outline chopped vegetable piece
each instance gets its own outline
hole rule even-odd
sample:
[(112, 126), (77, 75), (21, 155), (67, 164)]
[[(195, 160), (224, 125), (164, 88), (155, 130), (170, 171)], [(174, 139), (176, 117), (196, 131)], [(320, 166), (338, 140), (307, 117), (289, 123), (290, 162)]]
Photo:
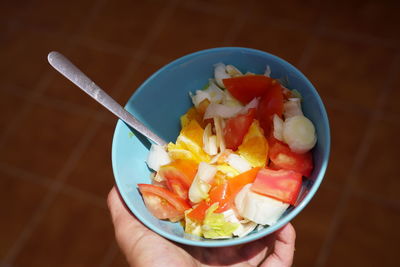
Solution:
[(185, 212), (185, 232), (193, 235), (201, 237), (202, 236), (202, 232), (201, 225), (202, 220), (200, 221), (195, 220), (188, 216), (188, 215), (191, 211), (190, 209), (186, 211)]
[(212, 205), (208, 202), (204, 200), (199, 203), (189, 212), (188, 211), (187, 217), (188, 217), (192, 220), (194, 220), (200, 223), (202, 223), (205, 217), (206, 210)]
[(292, 170), (301, 174), (306, 177), (310, 176), (313, 169), (313, 165), (312, 156), (311, 152), (300, 154), (291, 151), (289, 147), (285, 144), (276, 140), (270, 139), (272, 144), (271, 144), (269, 152), (269, 157), (275, 168), (279, 168), (287, 170)]
[(302, 174), (289, 170), (281, 170), (261, 169), (258, 173), (254, 182), (251, 188), (251, 190), (257, 193), (271, 197), (283, 202), (288, 203), (294, 205), (301, 187), (302, 181)]
[(190, 207), (185, 201), (175, 194), (164, 188), (153, 185), (145, 184), (138, 184), (139, 189), (144, 199), (145, 204), (152, 214), (159, 219), (165, 219), (180, 220), (184, 215), (184, 211), (190, 208)]
[(252, 167), (248, 161), (242, 157), (234, 153), (233, 153), (229, 155), (227, 159), (228, 164), (234, 168), (239, 172), (242, 173), (247, 171), (251, 169)]
[(263, 129), (266, 136), (269, 136), (271, 128), (273, 115), (276, 114), (280, 117), (282, 116), (283, 108), (283, 99), (282, 88), (278, 82), (274, 79), (273, 85), (268, 88), (268, 89), (262, 97), (259, 104), (258, 109), (257, 116), (260, 122), (260, 124)]
[(211, 187), (210, 183), (211, 183), (217, 171), (217, 168), (202, 161), (199, 165), (197, 173), (190, 187), (189, 192), (189, 197), (190, 201), (194, 203), (198, 203), (204, 199), (208, 198), (208, 191), (209, 191)]
[(221, 152), (224, 152), (226, 148), (225, 139), (223, 135), (223, 123), (222, 119), (218, 116), (213, 118), (217, 140), (217, 143)]
[(162, 166), (159, 170), (158, 174), (167, 179), (174, 178), (178, 180), (182, 181), (183, 184), (188, 187), (190, 186), (197, 172), (198, 166), (196, 162), (189, 160), (179, 159), (177, 160), (176, 160), (170, 164)]
[(225, 182), (225, 183), (212, 187), (209, 193), (210, 202), (211, 204), (218, 203), (218, 207), (215, 211), (215, 212), (220, 213), (230, 208), (231, 208), (231, 196), (230, 191), (228, 187), (228, 182)]
[(255, 116), (256, 110), (251, 108), (246, 114), (240, 114), (235, 117), (231, 118), (227, 120), (226, 125), (223, 131), (226, 147), (230, 149), (235, 150), (242, 144), (244, 137), (248, 131), (251, 124)]
[(188, 199), (188, 191), (196, 174), (197, 170), (197, 166), (196, 162), (189, 160), (183, 160), (179, 159), (168, 165), (162, 166), (159, 171), (158, 174), (166, 179), (168, 188), (175, 193), (180, 197), (186, 200)]
[(152, 170), (158, 171), (160, 167), (160, 166), (171, 163), (171, 160), (167, 152), (163, 146), (152, 144), (146, 161), (149, 168), (154, 169)]
[(201, 116), (203, 118), (208, 106), (210, 103), (211, 102), (207, 99), (206, 99), (201, 102), (200, 103), (196, 108), (197, 111)]
[(195, 220), (201, 222), (204, 220), (206, 210), (213, 204), (216, 203), (219, 205), (215, 212), (220, 213), (230, 208), (231, 206), (231, 201), (230, 192), (228, 189), (228, 183), (224, 183), (219, 185), (214, 186), (209, 192), (209, 201), (203, 200), (194, 207), (192, 211), (190, 211), (187, 215), (190, 219)]
[(226, 72), (226, 68), (225, 64), (221, 63), (218, 63), (214, 65), (215, 69), (214, 72), (214, 76), (217, 83), (219, 87), (224, 88), (225, 88), (223, 81), (224, 79), (232, 77)]
[(273, 134), (274, 138), (278, 139), (279, 141), (283, 141), (283, 121), (278, 115), (274, 114), (273, 117)]
[(223, 214), (213, 212), (218, 209), (218, 203), (214, 203), (206, 212), (205, 218), (203, 222), (202, 230), (205, 238), (210, 238), (214, 239), (223, 238), (228, 238), (232, 237), (233, 232), (240, 226), (236, 223), (227, 222)]
[(226, 72), (232, 77), (242, 76), (243, 75), (240, 70), (238, 70), (235, 66), (231, 65), (226, 65)]
[(210, 155), (214, 155), (218, 154), (218, 150), (217, 139), (216, 135), (213, 135), (212, 132), (212, 126), (209, 122), (204, 130), (203, 137), (203, 149), (206, 153)]
[(239, 174), (239, 171), (238, 171), (234, 168), (227, 164), (221, 164), (216, 166), (218, 171), (224, 174), (229, 177), (233, 177)]
[(286, 120), (287, 119), (299, 115), (303, 115), (303, 113), (301, 107), (301, 99), (299, 98), (291, 98), (283, 104), (283, 114)]
[(274, 80), (270, 78), (263, 75), (246, 75), (244, 76), (240, 76), (232, 78), (224, 79), (223, 82), (225, 86), (234, 97), (243, 103), (247, 103), (256, 97), (262, 97), (268, 89), (273, 84)]
[(252, 184), (248, 184), (238, 193), (235, 199), (235, 203), (237, 208), (240, 215), (245, 218), (258, 224), (265, 225), (273, 225), (279, 219), (289, 206), (290, 205), (269, 197), (251, 191)]
[(315, 129), (313, 123), (309, 119), (302, 115), (297, 115), (285, 120), (283, 126), (283, 139), (289, 146), (292, 151), (298, 153), (304, 153), (312, 149), (316, 143), (316, 138)]
[(217, 116), (225, 119), (226, 118), (230, 118), (235, 116), (242, 110), (242, 106), (229, 106), (221, 104), (216, 103), (212, 103), (210, 104), (209, 104), (204, 115), (204, 119), (209, 119)]
[(260, 168), (256, 167), (246, 172), (240, 174), (228, 180), (229, 188), (231, 196), (234, 197), (246, 184), (253, 183)]

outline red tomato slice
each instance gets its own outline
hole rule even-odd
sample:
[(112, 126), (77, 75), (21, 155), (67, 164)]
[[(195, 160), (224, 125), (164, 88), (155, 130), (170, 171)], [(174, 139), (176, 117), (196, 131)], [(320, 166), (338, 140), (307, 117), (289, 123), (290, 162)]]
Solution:
[(195, 220), (199, 222), (201, 222), (203, 221), (205, 217), (205, 213), (207, 209), (211, 206), (211, 204), (203, 200), (198, 205), (194, 207), (192, 211), (190, 211), (187, 215), (190, 219)]
[(189, 188), (183, 184), (182, 183), (181, 181), (171, 178), (173, 179), (167, 179), (167, 188), (172, 192), (179, 196), (181, 198), (187, 201), (188, 199), (188, 194)]
[(215, 212), (218, 213), (225, 211), (231, 207), (231, 196), (227, 182), (224, 183), (216, 186), (215, 186), (211, 189), (209, 193), (210, 203), (211, 205), (217, 202), (219, 203), (218, 208)]
[(174, 206), (169, 203), (162, 198), (157, 195), (150, 193), (142, 193), (143, 198), (145, 204), (148, 209), (156, 218), (161, 219), (169, 219), (172, 221), (178, 221), (183, 218), (183, 213), (175, 209)]
[(301, 174), (306, 177), (309, 177), (313, 169), (313, 164), (312, 155), (310, 151), (306, 153), (300, 154), (291, 151), (287, 144), (285, 144), (277, 140), (270, 142), (272, 143), (270, 147), (269, 154), (270, 159), (273, 164), (274, 168), (278, 168), (288, 170), (292, 170)]
[(204, 220), (206, 211), (211, 205), (218, 202), (218, 207), (215, 211), (216, 213), (220, 213), (225, 211), (231, 207), (232, 199), (231, 195), (229, 190), (228, 183), (224, 183), (219, 185), (212, 187), (209, 193), (209, 200), (207, 201), (203, 200), (192, 209), (187, 215), (190, 219), (195, 220), (201, 222)]
[(241, 76), (232, 78), (224, 79), (223, 82), (225, 86), (228, 90), (235, 98), (243, 103), (247, 103), (256, 97), (262, 96), (271, 85), (274, 80), (270, 78), (263, 75), (245, 75)]
[(194, 161), (188, 160), (177, 160), (172, 163), (167, 165), (161, 166), (159, 170), (159, 175), (165, 178), (167, 182), (167, 186), (169, 190), (175, 193), (180, 197), (186, 200), (188, 199), (188, 191), (193, 180), (196, 174), (198, 166)]
[(260, 124), (264, 131), (265, 136), (269, 136), (271, 130), (272, 124), (272, 120), (274, 113), (281, 117), (283, 112), (283, 99), (282, 88), (278, 82), (274, 80), (273, 86), (269, 87), (265, 94), (262, 97), (258, 106), (257, 115)]
[(230, 193), (232, 198), (234, 198), (239, 191), (247, 184), (252, 183), (256, 177), (258, 172), (261, 169), (258, 167), (254, 168), (253, 168), (234, 177), (229, 179), (228, 182)]
[(164, 188), (153, 185), (145, 184), (138, 184), (139, 189), (143, 197), (146, 206), (153, 215), (159, 219), (165, 219), (178, 220), (184, 216), (184, 211), (190, 208), (190, 205), (185, 202), (185, 201), (175, 194)]
[(255, 116), (256, 110), (251, 108), (246, 114), (240, 114), (234, 117), (227, 120), (226, 125), (223, 131), (226, 147), (230, 149), (235, 150), (242, 144), (243, 139), (247, 132)]
[(263, 75), (245, 75), (241, 76), (232, 78), (224, 79), (223, 82), (226, 88), (236, 99), (243, 103), (247, 104), (256, 97), (262, 96), (275, 80)]
[(302, 174), (289, 170), (281, 170), (261, 169), (258, 173), (256, 178), (252, 186), (251, 185), (251, 190), (257, 193), (268, 196), (289, 204), (294, 205), (301, 188), (302, 178)]

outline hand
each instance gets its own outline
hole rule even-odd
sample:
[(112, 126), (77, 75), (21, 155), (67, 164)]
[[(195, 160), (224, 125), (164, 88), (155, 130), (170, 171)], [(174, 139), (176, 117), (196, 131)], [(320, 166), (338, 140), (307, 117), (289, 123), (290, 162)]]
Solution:
[(145, 266), (147, 267), (160, 266), (170, 267), (181, 266), (260, 266), (265, 267), (274, 266), (291, 266), (293, 259), (295, 239), (295, 231), (292, 225), (288, 224), (273, 234), (248, 244), (229, 247), (215, 248), (207, 248), (187, 246), (181, 245), (168, 240), (151, 231), (135, 218), (127, 209), (124, 205), (117, 191), (114, 187), (109, 194), (108, 199), (108, 204), (115, 229), (116, 238), (119, 245), (127, 259), (130, 266)]

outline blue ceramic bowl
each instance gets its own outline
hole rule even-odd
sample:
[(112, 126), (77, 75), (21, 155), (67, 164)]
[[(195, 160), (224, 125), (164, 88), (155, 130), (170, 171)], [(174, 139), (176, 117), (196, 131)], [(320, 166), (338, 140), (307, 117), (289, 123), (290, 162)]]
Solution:
[(311, 83), (302, 73), (289, 63), (275, 56), (265, 52), (253, 49), (234, 47), (224, 47), (200, 51), (180, 58), (163, 67), (155, 73), (140, 86), (129, 100), (125, 107), (130, 112), (157, 134), (167, 141), (175, 142), (180, 130), (179, 118), (192, 104), (189, 97), (189, 92), (202, 88), (213, 75), (213, 65), (220, 62), (233, 65), (245, 72), (263, 73), (268, 64), (271, 68), (273, 78), (288, 77), (288, 88), (297, 90), (303, 95), (303, 112), (315, 125), (318, 138), (318, 142), (313, 150), (313, 154), (315, 167), (311, 176), (303, 185), (303, 189), (299, 197), (299, 204), (295, 207), (290, 207), (275, 225), (256, 231), (245, 237), (220, 240), (201, 239), (184, 233), (183, 228), (180, 224), (159, 220), (152, 216), (145, 206), (137, 188), (138, 183), (150, 183), (150, 172), (145, 162), (148, 152), (148, 143), (138, 135), (133, 135), (131, 130), (123, 121), (118, 121), (113, 138), (112, 153), (112, 163), (116, 184), (126, 204), (136, 217), (153, 231), (171, 240), (188, 245), (208, 247), (216, 247), (237, 245), (253, 241), (272, 233), (293, 219), (310, 202), (323, 179), (327, 166), (330, 148), (330, 135), (328, 119), (324, 106), (317, 92)]

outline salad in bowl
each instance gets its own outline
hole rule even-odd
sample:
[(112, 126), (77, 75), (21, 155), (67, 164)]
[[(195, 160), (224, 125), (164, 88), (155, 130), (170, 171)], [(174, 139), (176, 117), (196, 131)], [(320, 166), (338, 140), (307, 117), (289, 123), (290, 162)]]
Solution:
[(312, 122), (304, 115), (301, 107), (302, 97), (298, 91), (286, 88), (283, 81), (270, 77), (271, 69), (267, 66), (265, 72), (260, 74), (240, 70), (233, 65), (219, 63), (212, 66), (214, 75), (202, 89), (188, 93), (193, 105), (180, 118), (181, 129), (176, 141), (163, 146), (153, 144), (147, 158), (147, 164), (151, 170), (151, 184), (137, 184), (147, 209), (157, 218), (181, 223), (185, 233), (209, 239), (221, 239), (246, 236), (255, 229), (275, 224), (288, 208), (296, 205), (303, 181), (309, 177), (313, 169), (313, 160), (311, 151), (317, 141), (316, 131)]
[(153, 231), (166, 238), (182, 244), (206, 247), (221, 247), (247, 243), (271, 234), (289, 222), (309, 204), (323, 180), (329, 158), (330, 144), (329, 121), (323, 104), (316, 90), (307, 78), (295, 67), (278, 57), (263, 51), (238, 47), (223, 47), (199, 51), (182, 57), (164, 66), (148, 78), (135, 92), (124, 107), (151, 130), (167, 142), (166, 146), (153, 145), (123, 122), (118, 120), (113, 138), (112, 153), (112, 165), (117, 188), (126, 205), (136, 218)]

